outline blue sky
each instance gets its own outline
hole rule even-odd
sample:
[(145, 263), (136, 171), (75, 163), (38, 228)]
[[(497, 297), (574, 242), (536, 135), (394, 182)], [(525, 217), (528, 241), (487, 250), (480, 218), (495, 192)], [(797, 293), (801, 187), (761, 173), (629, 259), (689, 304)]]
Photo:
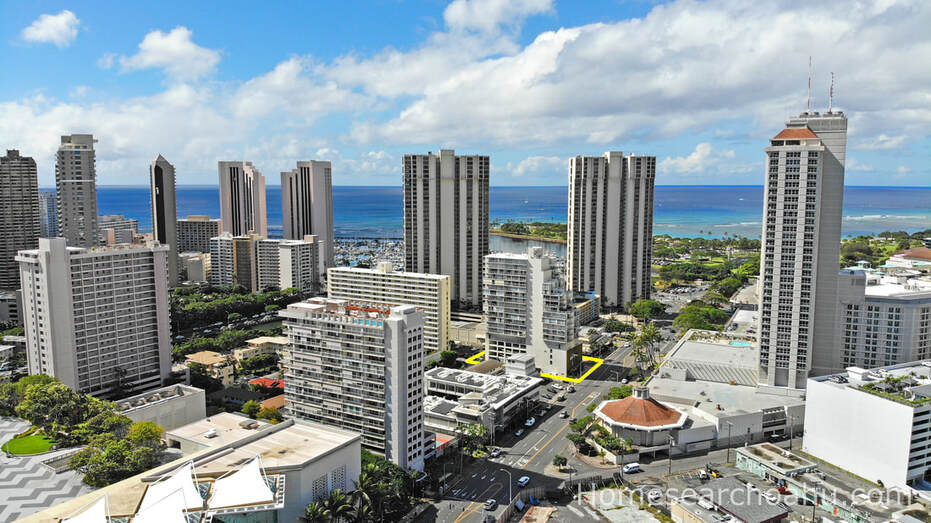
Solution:
[(569, 156), (616, 150), (658, 156), (658, 184), (761, 184), (765, 141), (780, 130), (785, 117), (805, 109), (808, 56), (813, 55), (813, 106), (824, 110), (832, 70), (837, 76), (835, 105), (850, 114), (847, 185), (930, 185), (931, 68), (915, 65), (931, 63), (931, 4), (915, 0), (856, 4), (848, 2), (677, 2), (512, 0), (384, 1), (366, 2), (223, 3), (37, 2), (6, 9), (0, 23), (0, 65), (6, 73), (0, 85), (0, 145), (37, 158), (42, 186), (54, 183), (53, 156), (60, 134), (89, 131), (98, 137), (98, 179), (101, 184), (145, 184), (148, 164), (159, 152), (176, 165), (180, 184), (215, 184), (217, 160), (253, 160), (273, 185), (297, 160), (322, 159), (334, 162), (334, 184), (397, 185), (402, 154), (448, 148), (491, 155), (493, 185), (563, 185)]

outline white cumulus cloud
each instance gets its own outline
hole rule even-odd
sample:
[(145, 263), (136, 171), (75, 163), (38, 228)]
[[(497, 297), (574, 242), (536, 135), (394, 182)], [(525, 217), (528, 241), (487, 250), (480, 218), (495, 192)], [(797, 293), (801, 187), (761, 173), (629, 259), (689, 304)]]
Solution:
[(80, 21), (72, 11), (64, 10), (57, 14), (42, 14), (30, 25), (23, 29), (20, 36), (24, 41), (40, 43), (51, 43), (59, 47), (67, 47), (74, 41), (77, 36), (80, 25)]
[(519, 162), (514, 166), (511, 162), (507, 164), (507, 170), (514, 176), (518, 176), (544, 174), (548, 174), (566, 170), (568, 165), (567, 161), (557, 156), (530, 156)]
[(553, 0), (455, 0), (444, 10), (444, 19), (447, 25), (454, 31), (469, 30), (491, 33), (498, 31), (501, 26), (519, 26), (528, 16), (551, 12), (553, 8)]
[(862, 141), (853, 148), (863, 150), (886, 150), (898, 148), (902, 146), (906, 140), (907, 137), (903, 135), (895, 136), (888, 136), (885, 134), (879, 134), (878, 136)]
[(220, 51), (199, 46), (191, 40), (192, 31), (185, 27), (179, 26), (167, 33), (157, 30), (149, 32), (138, 46), (139, 50), (135, 55), (125, 56), (104, 55), (97, 63), (107, 68), (118, 62), (122, 71), (129, 71), (156, 68), (162, 69), (170, 77), (181, 80), (195, 80), (214, 71), (220, 60)]

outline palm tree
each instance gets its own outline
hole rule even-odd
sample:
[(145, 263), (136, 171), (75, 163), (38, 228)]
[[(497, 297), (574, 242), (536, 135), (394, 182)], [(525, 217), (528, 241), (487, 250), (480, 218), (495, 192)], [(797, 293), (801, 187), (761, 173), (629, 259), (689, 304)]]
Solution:
[(323, 523), (328, 521), (329, 519), (324, 512), (324, 509), (320, 503), (312, 502), (306, 506), (303, 515), (298, 518), (304, 523)]
[(377, 478), (374, 473), (375, 465), (371, 464), (366, 467), (368, 469), (360, 473), (355, 483), (355, 490), (352, 494), (353, 502), (359, 507), (371, 507), (373, 500), (378, 498), (381, 493), (381, 486), (378, 482)]
[(718, 306), (723, 305), (729, 302), (729, 299), (720, 292), (715, 290), (708, 290), (703, 297), (703, 301), (710, 304)]
[(322, 503), (324, 514), (330, 521), (339, 522), (347, 518), (354, 508), (350, 502), (350, 498), (339, 489), (335, 489), (330, 494)]
[(662, 334), (653, 322), (643, 326), (634, 340), (634, 346), (643, 352), (643, 356), (646, 362), (651, 366), (655, 364), (655, 345), (662, 341)]

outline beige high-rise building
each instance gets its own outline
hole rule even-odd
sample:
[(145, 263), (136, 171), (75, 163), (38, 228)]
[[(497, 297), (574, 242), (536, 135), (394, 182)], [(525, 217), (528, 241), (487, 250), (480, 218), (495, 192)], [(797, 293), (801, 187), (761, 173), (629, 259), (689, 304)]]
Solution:
[(484, 257), (488, 252), (490, 157), (477, 155), (457, 156), (453, 150), (441, 150), (439, 155), (405, 155), (402, 164), (405, 255), (405, 271), (448, 275), (451, 279), (451, 300), (455, 308), (476, 308), (481, 306), (482, 294), (482, 266)]
[(218, 219), (212, 219), (206, 215), (191, 215), (186, 218), (177, 220), (178, 252), (195, 252), (210, 253), (210, 239), (221, 235), (221, 221)]
[(323, 298), (313, 298), (307, 301), (289, 305), (280, 315), (284, 320), (289, 343), (284, 357), (286, 402), (289, 413), (294, 417), (362, 433), (362, 446), (379, 453), (405, 469), (422, 470), (427, 448), (424, 443), (423, 414), (424, 382), (423, 311), (409, 305), (393, 307), (383, 304)]
[(20, 265), (24, 326), (27, 345), (27, 358), (30, 374), (44, 373), (57, 378), (74, 390), (97, 395), (121, 394), (159, 387), (170, 374), (171, 351), (167, 257), (169, 248), (133, 246), (87, 249), (68, 246), (63, 238), (42, 239), (38, 249), (20, 251), (16, 258)]
[(19, 150), (7, 150), (6, 156), (0, 157), (0, 210), (0, 290), (14, 290), (20, 288), (19, 267), (14, 258), (19, 250), (32, 249), (37, 247), (40, 234), (40, 217), (37, 168), (33, 158), (20, 156)]
[(839, 360), (836, 356), (835, 324), (837, 320), (839, 251), (842, 215), (847, 118), (841, 111), (823, 113), (807, 112), (786, 122), (786, 128), (771, 139), (767, 148), (767, 175), (764, 193), (759, 319), (759, 381), (761, 386), (804, 389), (808, 377), (837, 371)]
[(179, 267), (177, 229), (177, 208), (175, 185), (175, 167), (159, 154), (150, 166), (150, 182), (152, 209), (153, 239), (163, 245), (169, 245), (170, 253), (168, 257), (169, 281), (171, 286), (179, 285)]
[(568, 232), (567, 246), (568, 284), (570, 289), (577, 292), (593, 291), (601, 296), (602, 304), (609, 307), (622, 307), (639, 299), (649, 298), (651, 293), (651, 268), (654, 182), (656, 167), (656, 157), (630, 155), (624, 156), (622, 152), (611, 151), (600, 157), (577, 157), (570, 159), (569, 168)]
[(267, 238), (267, 226), (265, 180), (264, 176), (251, 162), (235, 161), (219, 161), (218, 165), (220, 194), (221, 231), (237, 236), (254, 233)]
[(450, 317), (450, 277), (445, 275), (428, 274), (394, 271), (390, 262), (379, 262), (375, 268), (341, 267), (327, 270), (327, 283), (328, 297), (336, 299), (363, 300), (370, 300), (395, 306), (408, 304), (416, 306), (424, 311), (424, 348), (429, 353), (439, 350), (446, 350)]
[(323, 268), (318, 253), (318, 245), (315, 237), (309, 236), (301, 240), (264, 239), (258, 235), (233, 236), (224, 232), (219, 236), (211, 239), (210, 270), (208, 281), (214, 285), (242, 285), (247, 291), (258, 293), (270, 289), (282, 289), (294, 287), (306, 292), (312, 292), (319, 287)]
[(59, 235), (67, 240), (69, 246), (78, 247), (93, 247), (99, 245), (99, 241), (96, 190), (96, 172), (94, 144), (96, 141), (91, 134), (74, 134), (61, 137), (61, 143), (56, 156), (56, 191), (58, 206)]
[(319, 245), (320, 255), (326, 268), (334, 267), (334, 230), (332, 200), (332, 170), (330, 161), (300, 161), (292, 171), (281, 173), (283, 239), (299, 240), (309, 235), (315, 236)]

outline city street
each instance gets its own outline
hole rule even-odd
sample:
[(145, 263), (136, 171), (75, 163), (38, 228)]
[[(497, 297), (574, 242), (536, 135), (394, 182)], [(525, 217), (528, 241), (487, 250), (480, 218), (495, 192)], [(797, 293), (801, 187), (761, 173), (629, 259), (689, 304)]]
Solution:
[[(448, 487), (446, 499), (436, 504), (437, 511), (436, 522), (482, 522), (486, 515), (499, 515), (510, 498), (519, 491), (517, 482), (522, 475), (531, 478), (528, 487), (557, 487), (564, 479), (543, 474), (558, 453), (569, 458), (569, 467), (577, 475), (607, 474), (612, 471), (595, 468), (573, 457), (572, 445), (566, 437), (569, 421), (558, 416), (563, 410), (569, 411), (569, 418), (581, 418), (588, 414), (586, 407), (597, 400), (620, 380), (625, 378), (629, 370), (621, 364), (631, 349), (619, 348), (605, 358), (605, 362), (589, 378), (574, 386), (577, 391), (566, 394), (566, 400), (561, 402), (552, 399), (552, 407), (543, 418), (535, 411), (536, 424), (520, 438), (510, 433), (494, 443), (503, 451), (499, 458), (479, 460), (462, 471)], [(578, 516), (572, 510), (560, 511), (559, 521), (591, 521), (592, 516), (577, 506)], [(482, 507), (487, 499), (495, 499), (499, 505), (494, 511), (487, 511)], [(547, 381), (547, 386), (555, 382)]]

